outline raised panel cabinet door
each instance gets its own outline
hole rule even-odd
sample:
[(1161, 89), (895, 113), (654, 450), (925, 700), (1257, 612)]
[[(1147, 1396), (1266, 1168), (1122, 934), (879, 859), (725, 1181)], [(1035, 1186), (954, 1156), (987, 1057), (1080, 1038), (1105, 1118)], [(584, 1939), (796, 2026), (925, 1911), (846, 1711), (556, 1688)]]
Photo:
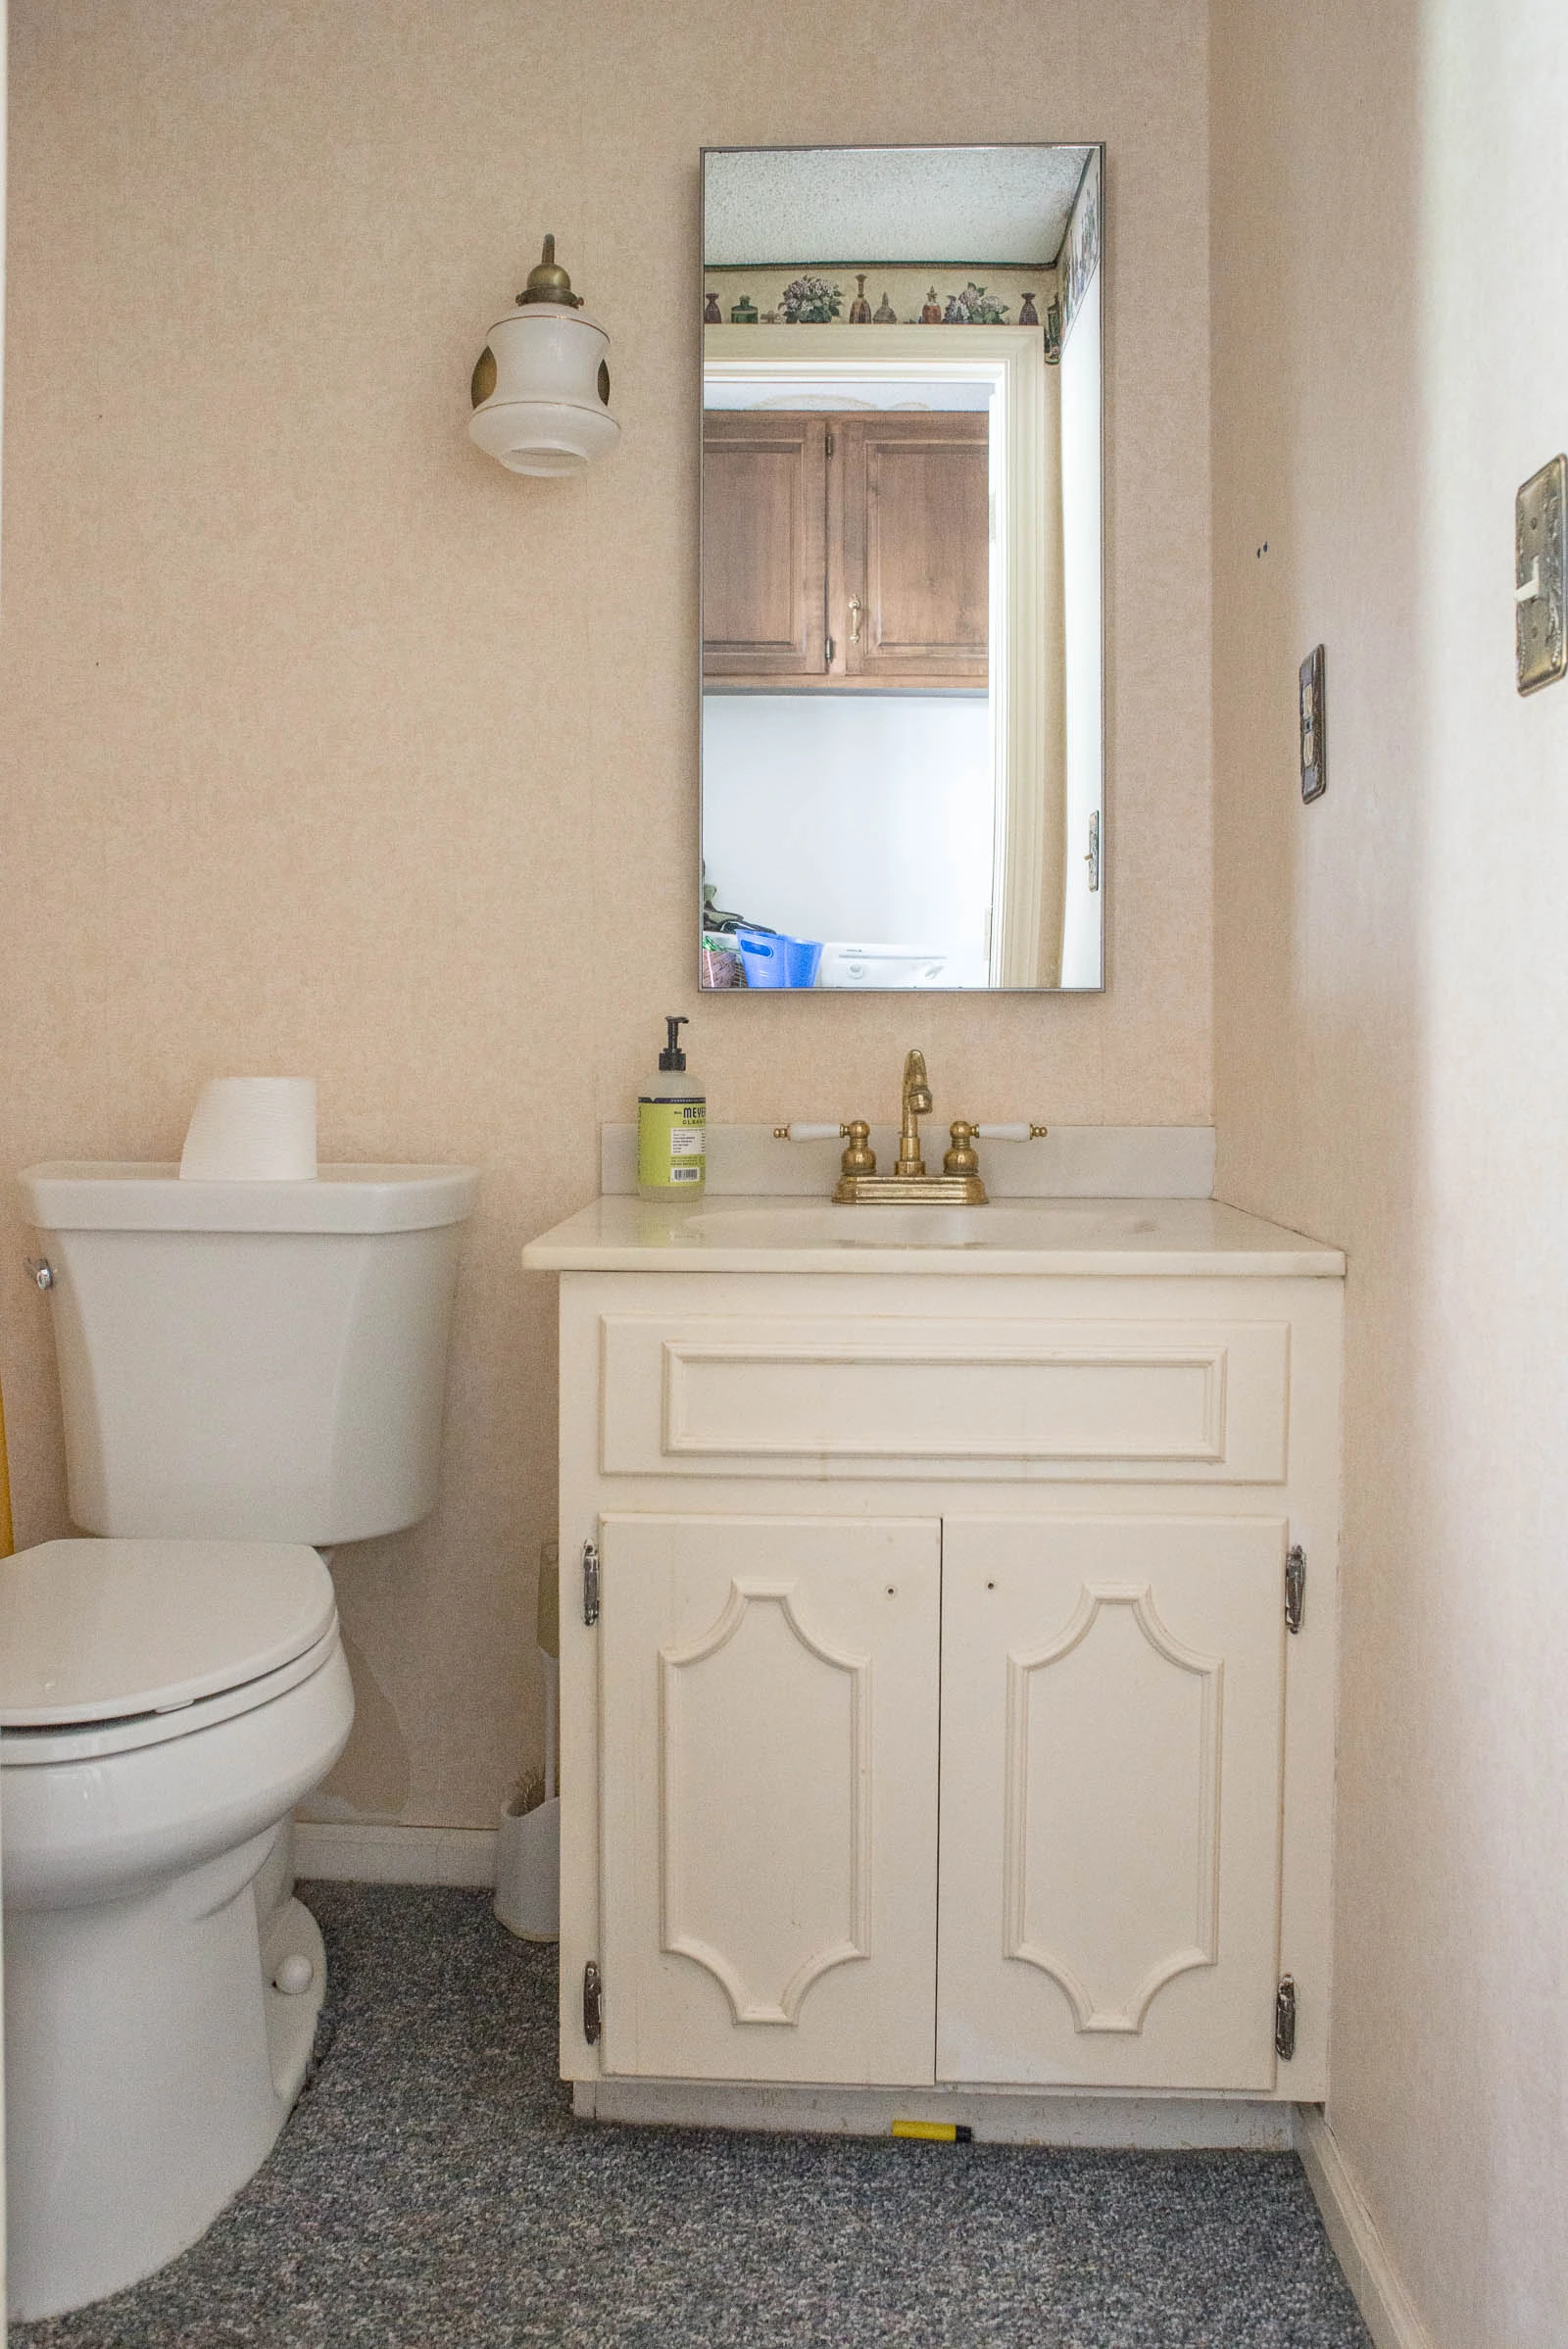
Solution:
[(843, 634), (846, 671), (855, 678), (986, 685), (988, 670), (990, 549), (989, 416), (956, 412), (922, 416), (893, 415), (836, 419), (843, 469)]
[(1273, 2087), (1282, 1771), (1285, 1523), (1277, 1519), (946, 1519), (937, 2072), (942, 2080), (1247, 2091)]
[(600, 1673), (603, 2062), (609, 2073), (704, 2079), (926, 2084), (933, 2079), (940, 1529), (936, 1520), (787, 1520), (621, 1514), (601, 1520)]
[(827, 421), (822, 416), (708, 411), (704, 424), (702, 589), (705, 677), (818, 677), (826, 671), (825, 560)]

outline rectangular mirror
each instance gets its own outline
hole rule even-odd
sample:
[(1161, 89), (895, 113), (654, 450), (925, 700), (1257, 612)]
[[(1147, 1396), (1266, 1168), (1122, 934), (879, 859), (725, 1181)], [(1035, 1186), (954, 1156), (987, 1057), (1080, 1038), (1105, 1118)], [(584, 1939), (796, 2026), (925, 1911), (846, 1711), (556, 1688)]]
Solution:
[(704, 152), (701, 983), (705, 988), (1094, 989), (1102, 986), (1103, 901), (1101, 282), (1102, 149), (1081, 146), (708, 150)]

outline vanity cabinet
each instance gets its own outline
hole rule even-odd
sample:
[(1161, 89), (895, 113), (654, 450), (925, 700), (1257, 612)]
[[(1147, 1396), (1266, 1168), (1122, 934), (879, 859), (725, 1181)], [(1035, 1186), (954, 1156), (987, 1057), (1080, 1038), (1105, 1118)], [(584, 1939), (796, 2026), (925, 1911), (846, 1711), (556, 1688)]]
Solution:
[[(819, 1272), (701, 1271), (665, 1237), (667, 1271), (573, 1269), (570, 1249), (530, 1251), (562, 1268), (562, 1556), (571, 1577), (586, 1546), (593, 1593), (563, 1608), (563, 2069), (592, 2109), (669, 2119), (703, 2081), (770, 2097), (811, 2090), (997, 2094), (1315, 2099), (1325, 2090), (1341, 1286), (1333, 1253), (1299, 1243), (1303, 1276), (1200, 1250), (1190, 1273), (1077, 1252), (1089, 1272), (965, 1271), (961, 1249), (944, 1250), (945, 1271)], [(585, 1967), (601, 1997), (584, 2012)]]
[(1273, 2078), (1285, 1528), (1271, 1521), (607, 1517), (600, 1519), (603, 1885), (606, 2068), (634, 2076), (871, 2082), (980, 2081), (1266, 2089)]
[(990, 574), (989, 417), (974, 413), (812, 415), (768, 411), (711, 411), (705, 414), (703, 580), (705, 678), (741, 684), (983, 688), (987, 682)]

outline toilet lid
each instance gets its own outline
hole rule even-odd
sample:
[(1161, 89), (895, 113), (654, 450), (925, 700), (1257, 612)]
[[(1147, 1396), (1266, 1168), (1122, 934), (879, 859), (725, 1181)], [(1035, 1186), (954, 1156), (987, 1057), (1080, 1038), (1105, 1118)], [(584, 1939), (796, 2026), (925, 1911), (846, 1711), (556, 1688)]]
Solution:
[(232, 1689), (289, 1663), (327, 1634), (335, 1618), (334, 1592), (327, 1569), (316, 1550), (302, 1544), (186, 1541), (77, 1539), (51, 1542), (0, 1561), (0, 1728), (42, 1728), (173, 1710), (215, 1693)]

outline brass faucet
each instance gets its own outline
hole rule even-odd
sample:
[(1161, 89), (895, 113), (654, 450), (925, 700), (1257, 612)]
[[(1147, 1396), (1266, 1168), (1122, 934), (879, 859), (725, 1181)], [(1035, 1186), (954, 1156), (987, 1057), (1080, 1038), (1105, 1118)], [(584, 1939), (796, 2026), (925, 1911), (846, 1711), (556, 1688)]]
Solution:
[[(953, 1122), (941, 1173), (926, 1173), (918, 1121), (935, 1106), (922, 1052), (910, 1049), (905, 1059), (901, 1101), (901, 1131), (896, 1171), (882, 1176), (875, 1172), (875, 1157), (868, 1146), (869, 1126), (861, 1119), (840, 1129), (851, 1141), (841, 1159), (841, 1177), (833, 1196), (837, 1203), (944, 1203), (977, 1205), (989, 1199), (973, 1146), (980, 1129), (963, 1118)], [(1010, 1130), (1018, 1135), (1044, 1136), (1044, 1125)]]
[(926, 1173), (918, 1121), (933, 1110), (933, 1098), (922, 1052), (911, 1049), (905, 1057), (901, 1100), (901, 1129), (896, 1172), (878, 1175), (868, 1120), (857, 1119), (841, 1124), (788, 1124), (773, 1127), (774, 1138), (802, 1142), (845, 1138), (848, 1144), (841, 1156), (841, 1177), (832, 1196), (836, 1203), (943, 1203), (975, 1205), (989, 1203), (974, 1146), (976, 1139), (1022, 1140), (1043, 1138), (1049, 1129), (1041, 1123), (979, 1126), (961, 1118), (952, 1123), (941, 1174)]
[(903, 1073), (901, 1136), (898, 1156), (898, 1176), (918, 1179), (926, 1175), (921, 1150), (918, 1123), (920, 1116), (931, 1113), (934, 1105), (923, 1055), (919, 1050), (910, 1050), (906, 1054)]

